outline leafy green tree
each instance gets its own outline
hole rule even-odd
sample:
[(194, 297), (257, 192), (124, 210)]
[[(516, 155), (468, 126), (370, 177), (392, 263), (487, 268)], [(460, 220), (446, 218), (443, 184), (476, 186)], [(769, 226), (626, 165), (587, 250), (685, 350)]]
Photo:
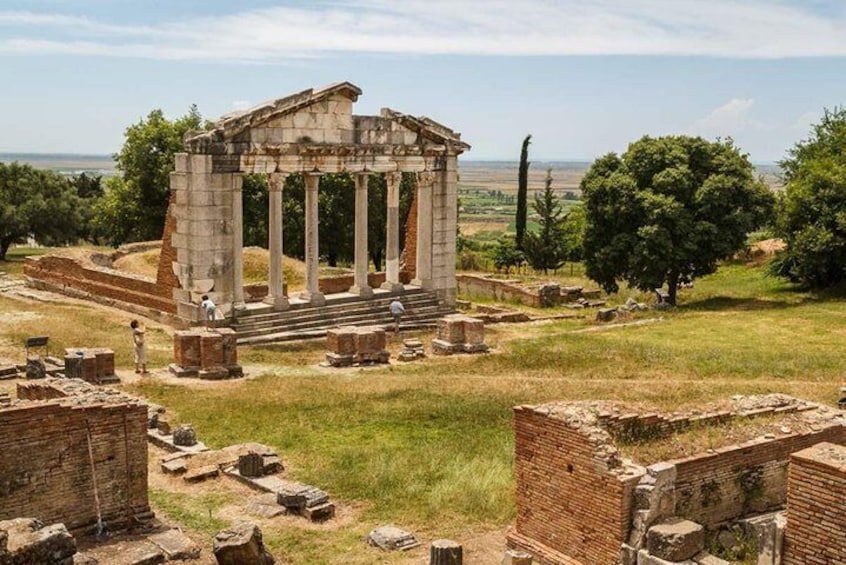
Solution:
[(761, 180), (754, 177), (752, 165), (731, 140), (710, 142), (698, 137), (672, 136), (653, 138), (647, 136), (631, 144), (621, 158), (612, 153), (597, 159), (586, 174), (581, 183), (587, 223), (584, 240), (586, 274), (609, 292), (617, 292), (620, 279), (642, 290), (649, 290), (667, 284), (670, 303), (675, 304), (679, 282), (715, 272), (719, 260), (730, 257), (744, 246), (747, 233), (759, 227), (772, 216), (774, 197)]
[(104, 191), (102, 181), (102, 177), (97, 175), (89, 175), (83, 172), (79, 175), (70, 178), (69, 181), (80, 200), (80, 223), (77, 230), (77, 234), (79, 238), (93, 243), (98, 243), (102, 238), (98, 231), (94, 221), (94, 215), (97, 202), (103, 197)]
[(563, 219), (561, 227), (562, 231), (563, 243), (564, 260), (572, 262), (578, 262), (582, 260), (583, 254), (584, 237), (586, 226), (586, 222), (585, 207), (580, 204), (575, 206), (571, 207)]
[(386, 247), (387, 211), (387, 182), (384, 174), (369, 175), (368, 188), (368, 254), (374, 265), (377, 272), (382, 270), (382, 260), (385, 254)]
[(27, 237), (33, 237), (39, 242), (46, 245), (55, 245), (73, 242), (79, 237), (78, 229), (82, 221), (80, 199), (74, 186), (68, 179), (50, 171), (37, 170), (30, 166), (16, 162), (9, 164), (0, 163), (0, 261), (5, 261), (7, 252), (11, 244), (25, 241)]
[(524, 237), (524, 253), (529, 264), (536, 270), (541, 270), (546, 274), (551, 270), (556, 270), (562, 266), (565, 260), (564, 251), (564, 233), (562, 224), (564, 215), (561, 204), (552, 187), (551, 169), (548, 169), (543, 194), (536, 194), (533, 208), (538, 217), (540, 228), (537, 232), (527, 232)]
[(244, 174), (242, 185), (243, 235), (244, 246), (249, 246), (267, 248), (269, 244), (269, 206), (268, 179), (266, 174)]
[(787, 243), (786, 249), (773, 264), (774, 272), (791, 280), (813, 288), (823, 288), (846, 280), (846, 108), (837, 108), (825, 111), (821, 121), (813, 127), (810, 138), (797, 143), (780, 164), (784, 171), (785, 191), (780, 203), (776, 231)]
[(528, 171), (530, 164), (528, 160), (528, 150), (530, 143), (531, 135), (527, 135), (523, 141), (521, 151), (518, 173), (517, 207), (515, 220), (516, 234), (515, 238), (516, 248), (522, 250), (525, 236), (527, 223), (528, 185)]
[(128, 127), (125, 132), (125, 140), (120, 152), (115, 155), (118, 170), (122, 173), (118, 180), (107, 182), (106, 200), (95, 210), (96, 222), (101, 230), (108, 233), (109, 242), (115, 245), (131, 241), (153, 240), (161, 237), (169, 198), (169, 176), (174, 166), (174, 154), (182, 150), (184, 134), (190, 130), (200, 129), (204, 124), (196, 106), (192, 106), (187, 114), (173, 121), (168, 120), (160, 109), (152, 110), (146, 118)]
[(525, 259), (523, 252), (517, 249), (515, 241), (507, 237), (502, 237), (498, 242), (493, 252), (493, 256), (494, 264), (497, 270), (504, 270), (507, 275), (512, 268), (517, 268), (524, 263)]

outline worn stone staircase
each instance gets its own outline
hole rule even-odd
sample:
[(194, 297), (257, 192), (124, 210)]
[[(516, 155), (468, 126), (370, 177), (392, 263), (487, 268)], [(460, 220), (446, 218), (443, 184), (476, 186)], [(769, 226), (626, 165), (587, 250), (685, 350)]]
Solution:
[[(325, 336), (328, 329), (341, 326), (382, 325), (387, 326), (394, 323), (388, 307), (395, 296), (386, 292), (377, 294), (372, 299), (364, 300), (350, 296), (337, 298), (334, 294), (327, 305), (322, 307), (296, 306), (284, 311), (272, 311), (268, 308), (249, 311), (239, 315), (232, 327), (237, 333), (237, 344), (242, 345), (253, 345), (320, 337)], [(406, 329), (433, 326), (438, 318), (453, 312), (453, 308), (440, 303), (437, 297), (432, 293), (408, 287), (400, 297), (406, 311), (401, 324), (402, 329)]]

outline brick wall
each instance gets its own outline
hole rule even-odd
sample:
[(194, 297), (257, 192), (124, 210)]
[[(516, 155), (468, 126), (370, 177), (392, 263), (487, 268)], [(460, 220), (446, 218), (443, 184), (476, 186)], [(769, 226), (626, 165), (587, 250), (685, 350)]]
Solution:
[(48, 524), (59, 522), (74, 530), (94, 525), (97, 520), (93, 478), (88, 445), (89, 434), (102, 516), (105, 521), (114, 525), (136, 517), (148, 517), (150, 512), (147, 491), (147, 445), (146, 441), (147, 407), (140, 403), (90, 404), (59, 399), (47, 402), (31, 403), (25, 402), (0, 410), (0, 520), (18, 517), (35, 517)]
[(405, 234), (405, 243), (400, 255), (400, 270), (411, 280), (415, 278), (416, 274), (417, 212), (417, 192), (415, 189), (413, 199), (407, 214)]
[(747, 514), (780, 508), (785, 504), (787, 487), (787, 468), (790, 454), (823, 441), (846, 445), (846, 428), (840, 425), (834, 425), (815, 432), (804, 434), (796, 434), (769, 440), (761, 438), (742, 444), (717, 449), (713, 452), (674, 461), (677, 472), (675, 485), (676, 499), (676, 514), (711, 528), (727, 521), (735, 519)]
[(625, 541), (629, 529), (632, 494), (637, 477), (629, 477), (611, 471), (608, 465), (617, 451), (595, 438), (604, 434), (601, 429), (586, 430), (571, 426), (565, 421), (526, 407), (517, 407), (514, 412), (516, 497), (517, 515), (515, 530), (508, 537), (509, 546), (532, 552), (541, 565), (602, 565), (615, 563), (619, 558), (621, 542)]
[(783, 564), (788, 565), (843, 565), (846, 561), (846, 446), (822, 443), (790, 455), (787, 503), (787, 522), (784, 535)]
[(156, 282), (159, 292), (164, 297), (172, 297), (172, 289), (177, 289), (181, 287), (179, 281), (173, 270), (173, 264), (177, 259), (176, 250), (173, 244), (172, 237), (176, 230), (176, 217), (174, 213), (174, 192), (171, 192), (163, 231), (159, 261)]
[(70, 258), (46, 255), (41, 257), (28, 257), (25, 262), (24, 272), (27, 277), (47, 282), (60, 290), (67, 287), (93, 295), (150, 308), (169, 313), (176, 313), (176, 306), (170, 295), (170, 289), (166, 291), (155, 282), (144, 277), (123, 273), (102, 267), (88, 267)]

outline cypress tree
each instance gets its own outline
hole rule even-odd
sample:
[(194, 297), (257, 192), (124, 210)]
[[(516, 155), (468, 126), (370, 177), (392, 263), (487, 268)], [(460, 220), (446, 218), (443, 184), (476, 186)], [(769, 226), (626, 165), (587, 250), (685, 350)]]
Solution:
[(515, 223), (516, 227), (516, 233), (515, 242), (518, 250), (523, 250), (523, 245), (527, 222), (527, 205), (528, 183), (528, 170), (530, 164), (528, 160), (528, 149), (531, 138), (531, 133), (523, 140), (520, 159), (518, 175), (517, 207)]

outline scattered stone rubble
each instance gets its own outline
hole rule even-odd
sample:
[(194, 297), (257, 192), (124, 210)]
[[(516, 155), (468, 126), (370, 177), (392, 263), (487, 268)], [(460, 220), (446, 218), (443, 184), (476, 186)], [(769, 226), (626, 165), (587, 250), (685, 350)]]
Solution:
[(170, 371), (177, 377), (188, 378), (197, 378), (209, 380), (217, 380), (239, 378), (243, 377), (243, 368), (238, 364), (237, 349), (237, 336), (234, 330), (227, 328), (208, 329), (204, 328), (195, 328), (190, 330), (178, 331), (174, 333), (174, 362), (169, 367)]
[(396, 550), (405, 551), (419, 546), (420, 544), (413, 534), (392, 525), (383, 525), (372, 530), (368, 537), (368, 543), (379, 548), (392, 551)]
[(385, 328), (377, 326), (364, 326), (358, 327), (347, 326), (328, 330), (326, 341), (327, 347), (326, 360), (331, 367), (348, 367), (354, 365), (381, 364), (389, 362), (390, 354), (386, 349), (387, 342)]
[(476, 318), (460, 314), (452, 314), (439, 319), (437, 325), (437, 338), (432, 341), (433, 352), (437, 355), (450, 355), (456, 353), (485, 353), (489, 351), (489, 347), (484, 342), (484, 322)]
[(421, 340), (414, 338), (403, 340), (403, 346), (397, 358), (401, 361), (412, 361), (426, 357), (424, 346)]

